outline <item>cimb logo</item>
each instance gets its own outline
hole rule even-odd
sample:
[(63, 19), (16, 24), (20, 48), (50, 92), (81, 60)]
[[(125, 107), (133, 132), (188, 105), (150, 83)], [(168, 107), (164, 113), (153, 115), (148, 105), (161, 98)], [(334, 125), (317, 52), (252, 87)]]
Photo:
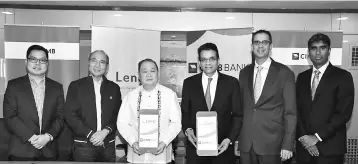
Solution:
[(305, 59), (307, 58), (307, 54), (293, 53), (292, 54), (292, 60), (296, 60)]
[(197, 73), (198, 68), (197, 63), (188, 63), (188, 72), (191, 73)]

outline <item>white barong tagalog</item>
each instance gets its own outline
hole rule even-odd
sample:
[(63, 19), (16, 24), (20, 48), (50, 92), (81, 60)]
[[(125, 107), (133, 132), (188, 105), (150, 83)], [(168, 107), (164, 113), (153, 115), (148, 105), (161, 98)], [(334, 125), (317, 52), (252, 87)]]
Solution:
[[(168, 88), (159, 84), (158, 83), (153, 90), (149, 92), (147, 91), (141, 86), (135, 89), (130, 92), (125, 96), (120, 109), (118, 116), (117, 123), (117, 127), (119, 132), (122, 136), (128, 143), (128, 151), (127, 158), (128, 162), (135, 163), (166, 163), (170, 162), (174, 158), (171, 141), (177, 136), (181, 129), (181, 112), (177, 97), (175, 92)], [(158, 109), (158, 89), (161, 95), (160, 126), (160, 131), (159, 142), (164, 142), (167, 146), (162, 153), (158, 155), (154, 155), (150, 153), (146, 153), (139, 156), (139, 155), (134, 152), (132, 147), (133, 143), (138, 142), (138, 112), (137, 110), (138, 106), (138, 102), (139, 92), (142, 92), (142, 95), (140, 105), (140, 109)]]

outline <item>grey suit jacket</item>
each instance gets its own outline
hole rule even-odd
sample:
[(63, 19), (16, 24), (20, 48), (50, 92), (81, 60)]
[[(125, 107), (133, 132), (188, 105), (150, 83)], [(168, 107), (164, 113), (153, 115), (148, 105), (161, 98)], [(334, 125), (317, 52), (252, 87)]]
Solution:
[(239, 150), (243, 152), (249, 152), (251, 146), (258, 155), (276, 155), (280, 154), (281, 149), (289, 150), (292, 151), (295, 137), (296, 121), (296, 104), (295, 81), (294, 73), (286, 66), (272, 60), (263, 88), (261, 95), (257, 103), (254, 102), (253, 87), (254, 63), (241, 70), (239, 79), (240, 83), (240, 90), (241, 90), (244, 114), (243, 119), (243, 123), (239, 139)]

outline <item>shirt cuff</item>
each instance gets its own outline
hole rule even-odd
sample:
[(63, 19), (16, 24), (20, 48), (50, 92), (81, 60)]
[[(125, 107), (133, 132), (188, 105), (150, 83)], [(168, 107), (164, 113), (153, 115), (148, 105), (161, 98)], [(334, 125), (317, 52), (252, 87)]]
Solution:
[(109, 130), (109, 134), (110, 132), (111, 134), (112, 130), (109, 126), (107, 126), (103, 128)]
[(93, 133), (92, 134), (93, 131), (91, 129), (87, 136), (88, 139), (92, 137)]
[(28, 140), (29, 143), (35, 135), (32, 135)]
[(50, 141), (53, 141), (53, 136), (51, 134), (47, 133), (44, 133), (50, 137)]
[(319, 133), (315, 133), (315, 135), (318, 139), (318, 140), (322, 142), (323, 141), (318, 134)]
[(188, 136), (187, 131), (190, 130), (194, 130), (191, 128), (187, 128), (185, 131), (185, 135)]

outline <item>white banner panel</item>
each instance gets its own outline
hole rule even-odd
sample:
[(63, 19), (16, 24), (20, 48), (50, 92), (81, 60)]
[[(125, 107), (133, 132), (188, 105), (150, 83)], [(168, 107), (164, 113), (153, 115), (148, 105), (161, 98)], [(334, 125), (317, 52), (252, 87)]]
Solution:
[[(40, 45), (46, 48), (49, 52), (49, 66), (47, 76), (63, 85), (64, 93), (66, 98), (68, 86), (70, 82), (79, 79), (79, 51), (80, 47), (79, 42), (79, 27), (75, 27), (36, 25), (4, 25), (4, 49), (5, 55), (4, 70), (3, 75), (5, 78), (5, 89), (6, 87), (7, 81), (22, 76), (26, 75), (25, 62), (27, 50), (31, 45)], [(1, 104), (0, 111), (2, 111), (2, 106)], [(0, 117), (2, 117), (1, 112), (0, 113)], [(65, 137), (64, 140), (69, 139)]]
[[(198, 60), (198, 54), (197, 49), (202, 45), (209, 42), (216, 44), (218, 48), (219, 53), (220, 57), (218, 70), (223, 73), (230, 75), (237, 78), (239, 77), (239, 73), (242, 68), (251, 63), (252, 58), (251, 57), (251, 33), (252, 29), (251, 28), (247, 29), (224, 29), (220, 31), (235, 31), (231, 33), (241, 33), (238, 35), (234, 35), (226, 34), (210, 31), (206, 31), (202, 36), (192, 43), (187, 46), (187, 61), (189, 69), (195, 69), (195, 64), (193, 63), (198, 63), (197, 67), (199, 73), (200, 71)], [(250, 31), (243, 34), (239, 31)], [(189, 76), (196, 74), (189, 72)]]
[[(271, 57), (276, 61), (286, 65), (311, 65), (312, 63), (308, 57), (307, 53), (308, 49), (306, 48), (273, 48)], [(342, 48), (331, 48), (330, 61), (333, 65), (342, 65)]]
[(40, 45), (46, 48), (49, 52), (49, 60), (79, 60), (79, 43), (69, 43), (49, 42), (5, 42), (5, 48), (6, 46), (5, 53), (5, 59), (25, 59), (26, 57), (26, 52), (28, 48), (32, 45)]
[(122, 97), (131, 90), (139, 86), (138, 73), (138, 62), (144, 59), (148, 58), (152, 59), (157, 62), (158, 66), (160, 61), (160, 31), (153, 31), (133, 29), (122, 28), (104, 27), (92, 26), (92, 51), (97, 50), (104, 50), (108, 54), (109, 58), (109, 71), (107, 75), (107, 78), (117, 83), (121, 87)]

